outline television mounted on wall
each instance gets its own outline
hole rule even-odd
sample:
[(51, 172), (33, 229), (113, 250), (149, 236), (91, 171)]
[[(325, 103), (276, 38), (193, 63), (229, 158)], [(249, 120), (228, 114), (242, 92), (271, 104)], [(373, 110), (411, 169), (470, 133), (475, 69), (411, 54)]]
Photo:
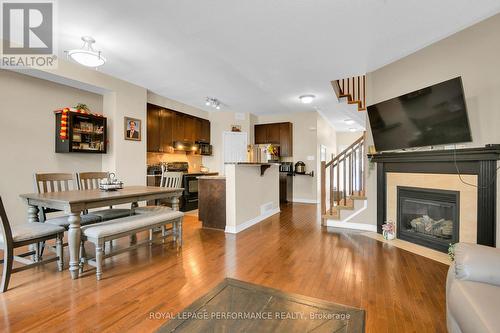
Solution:
[(452, 79), (369, 106), (367, 110), (376, 151), (382, 151), (471, 142), (472, 139), (461, 77)]

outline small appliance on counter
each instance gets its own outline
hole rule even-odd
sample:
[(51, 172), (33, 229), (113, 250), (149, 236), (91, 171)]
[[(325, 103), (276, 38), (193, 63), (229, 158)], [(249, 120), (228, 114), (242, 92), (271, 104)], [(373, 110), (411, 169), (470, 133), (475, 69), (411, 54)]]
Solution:
[(288, 173), (293, 174), (293, 163), (291, 162), (282, 162), (279, 167), (279, 171), (284, 173)]
[(314, 177), (314, 170), (310, 172), (306, 172), (306, 166), (304, 162), (303, 161), (299, 161), (295, 163), (295, 168), (294, 175), (300, 175)]
[(299, 161), (295, 163), (295, 173), (298, 174), (305, 174), (306, 172), (306, 166), (304, 162), (303, 161)]
[(113, 173), (109, 173), (108, 178), (104, 179), (99, 182), (99, 189), (103, 191), (113, 191), (124, 188), (123, 187), (123, 182), (116, 179), (116, 175)]
[(211, 156), (212, 154), (212, 145), (209, 144), (209, 143), (198, 141), (195, 142), (195, 143), (198, 148), (197, 153), (204, 156)]

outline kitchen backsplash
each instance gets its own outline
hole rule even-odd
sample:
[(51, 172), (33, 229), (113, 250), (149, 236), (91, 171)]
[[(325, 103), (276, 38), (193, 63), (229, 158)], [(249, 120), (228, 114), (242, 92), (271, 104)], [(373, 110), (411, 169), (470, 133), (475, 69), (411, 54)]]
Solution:
[(198, 155), (188, 155), (184, 153), (173, 154), (165, 153), (155, 153), (147, 152), (147, 164), (150, 165), (157, 164), (161, 162), (189, 162), (189, 172), (200, 172), (200, 168), (202, 163), (202, 156)]

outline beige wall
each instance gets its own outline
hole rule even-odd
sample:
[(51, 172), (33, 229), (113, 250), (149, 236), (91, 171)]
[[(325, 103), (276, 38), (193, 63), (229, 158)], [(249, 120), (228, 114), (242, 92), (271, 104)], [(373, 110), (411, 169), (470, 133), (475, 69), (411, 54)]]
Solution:
[[(487, 143), (500, 143), (500, 93), (500, 43), (498, 37), (500, 30), (500, 14), (488, 19), (427, 47), (400, 60), (367, 74), (367, 101), (369, 105), (427, 86), (458, 76), (462, 76), (473, 140), (472, 146), (481, 146)], [(367, 180), (368, 192), (368, 209), (365, 213), (358, 216), (354, 222), (376, 224), (376, 185), (375, 174), (373, 170)], [(500, 224), (497, 220), (497, 239), (500, 239)], [(368, 133), (368, 145), (372, 144), (371, 133)]]
[[(317, 182), (317, 197), (318, 203), (321, 199), (321, 156), (320, 151), (322, 146), (326, 147), (326, 162), (330, 161), (332, 155), (336, 155), (338, 153), (337, 148), (337, 137), (338, 133), (334, 130), (330, 124), (321, 114), (317, 113), (317, 135), (316, 170), (315, 172), (317, 176), (315, 177)], [(326, 192), (329, 193), (330, 184), (329, 179), (329, 175), (326, 175)]]
[(363, 132), (359, 131), (360, 132), (338, 132), (337, 135), (337, 152), (340, 153), (358, 139), (363, 135)]
[[(299, 112), (286, 114), (264, 115), (257, 117), (257, 124), (281, 122), (291, 122), (293, 125), (293, 158), (287, 159), (294, 162), (303, 161), (306, 165), (306, 172), (314, 171), (316, 173), (314, 177), (302, 176), (298, 176), (294, 177), (293, 192), (294, 201), (303, 202), (318, 203), (317, 181), (318, 175), (317, 171), (318, 149), (317, 131), (318, 121), (318, 116), (316, 111), (310, 112)], [(313, 160), (308, 160), (308, 156), (312, 156)]]
[(103, 113), (103, 99), (101, 95), (88, 92), (25, 75), (5, 70), (0, 70), (0, 105), (2, 124), (0, 132), (0, 155), (2, 159), (0, 166), (0, 194), (5, 205), (11, 223), (23, 223), (26, 219), (26, 207), (19, 197), (21, 193), (33, 192), (33, 173), (38, 172), (63, 172), (100, 171), (102, 163), (102, 154), (65, 154), (55, 153), (55, 117), (53, 111), (62, 107), (73, 106), (79, 103), (86, 103), (92, 111), (98, 113)]
[[(59, 59), (57, 70), (22, 70), (27, 75), (32, 76), (30, 80), (16, 81), (11, 72), (2, 72), (3, 86), (0, 92), (1, 109), (3, 113), (16, 109), (7, 103), (13, 103), (10, 96), (18, 96), (17, 104), (23, 104), (43, 116), (36, 114), (33, 119), (39, 119), (31, 124), (27, 118), (24, 123), (18, 123), (24, 136), (33, 133), (32, 140), (22, 140), (5, 155), (3, 151), (9, 146), (2, 143), (2, 156), (21, 163), (27, 163), (27, 168), (19, 167), (15, 175), (16, 179), (30, 179), (17, 186), (2, 187), (1, 191), (7, 196), (17, 198), (19, 194), (34, 191), (31, 181), (34, 170), (61, 171), (76, 171), (84, 169), (98, 169), (115, 172), (117, 176), (127, 184), (146, 185), (146, 151), (145, 128), (147, 95), (145, 89), (94, 70)], [(67, 155), (55, 154), (46, 158), (26, 159), (25, 155), (34, 153), (30, 147), (37, 147), (37, 142), (47, 140), (39, 150), (54, 149), (54, 120), (50, 114), (54, 108), (86, 100), (93, 107), (100, 110), (108, 119), (108, 153), (98, 157), (94, 155), (72, 153)], [(142, 128), (144, 138), (141, 142), (124, 140), (124, 116), (143, 119)], [(6, 208), (16, 217), (15, 223), (26, 221), (25, 206), (19, 201), (10, 201)], [(44, 132), (50, 133), (51, 139), (45, 139), (37, 133), (40, 126), (46, 127)], [(88, 93), (84, 91), (98, 91), (103, 97)], [(31, 94), (22, 92), (25, 87), (32, 89)], [(47, 125), (41, 118), (51, 119)], [(36, 80), (32, 77), (42, 78), (43, 80)], [(20, 134), (16, 133), (9, 140)], [(13, 88), (17, 81), (17, 89)], [(54, 85), (55, 82), (64, 86)], [(68, 87), (78, 88), (73, 90)]]

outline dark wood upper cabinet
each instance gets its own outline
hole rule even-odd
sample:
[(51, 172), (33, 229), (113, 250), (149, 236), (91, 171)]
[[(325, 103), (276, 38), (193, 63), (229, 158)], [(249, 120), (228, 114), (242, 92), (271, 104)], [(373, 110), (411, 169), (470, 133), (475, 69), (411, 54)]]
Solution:
[(184, 115), (180, 113), (175, 113), (174, 117), (173, 126), (173, 141), (184, 141), (184, 129), (185, 125), (184, 122)]
[(285, 157), (292, 156), (293, 152), (293, 124), (289, 122), (284, 123), (276, 123), (255, 125), (254, 130), (255, 144), (280, 144), (280, 156)]
[(173, 147), (173, 126), (175, 113), (171, 111), (163, 109), (160, 115), (160, 148), (162, 152), (168, 152), (172, 151)]
[(201, 129), (200, 134), (199, 141), (206, 143), (210, 143), (211, 137), (210, 139), (211, 133), (210, 121), (205, 119), (201, 119)]
[(147, 148), (148, 152), (173, 152), (173, 141), (183, 141), (194, 142), (198, 141), (210, 144), (210, 121), (181, 113), (176, 111), (167, 109), (150, 104), (147, 104)]
[(160, 117), (161, 109), (157, 107), (148, 104), (147, 109), (147, 152), (160, 152)]
[(261, 124), (263, 125), (255, 125), (254, 129), (255, 129), (254, 133), (255, 139), (255, 144), (264, 144), (268, 143), (267, 140), (267, 125), (265, 124)]
[(293, 124), (289, 122), (285, 123), (281, 123), (279, 124), (280, 146), (280, 156), (285, 157), (289, 157), (293, 156)]
[(280, 144), (280, 124), (278, 123), (274, 124), (268, 124), (267, 127), (267, 143), (276, 144)]
[(196, 140), (196, 118), (194, 117), (185, 115), (184, 118), (184, 136), (183, 141), (191, 142), (195, 142)]

